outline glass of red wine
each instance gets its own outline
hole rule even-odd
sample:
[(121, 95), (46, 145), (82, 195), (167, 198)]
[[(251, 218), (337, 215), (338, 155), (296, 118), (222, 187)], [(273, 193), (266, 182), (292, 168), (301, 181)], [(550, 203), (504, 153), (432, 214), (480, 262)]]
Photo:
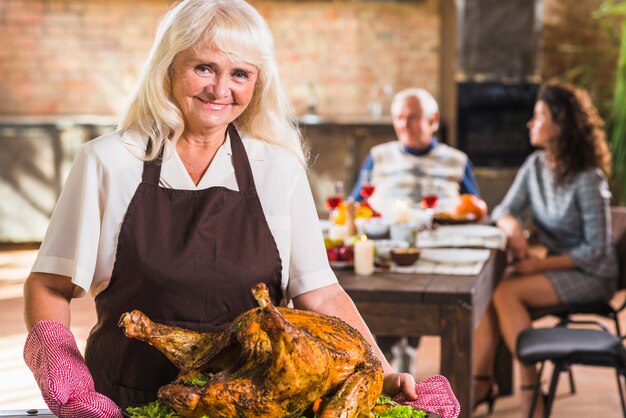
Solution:
[(423, 195), (422, 198), (421, 203), (422, 207), (426, 210), (433, 210), (436, 208), (438, 201), (438, 196), (435, 194), (429, 194), (427, 195)]
[(332, 223), (337, 214), (339, 205), (343, 202), (343, 182), (339, 181), (335, 181), (333, 185), (333, 193), (327, 196), (325, 204), (326, 207), (329, 212), (329, 216)]
[(371, 208), (369, 204), (369, 199), (373, 194), (375, 190), (375, 186), (371, 181), (371, 171), (367, 170), (363, 170), (360, 177), (361, 183), (360, 195), (363, 199), (363, 205)]
[(421, 201), (421, 205), (429, 215), (430, 219), (428, 228), (428, 232), (432, 234), (433, 226), (433, 219), (434, 215), (438, 202), (438, 196), (434, 187), (431, 182), (429, 184), (422, 188)]

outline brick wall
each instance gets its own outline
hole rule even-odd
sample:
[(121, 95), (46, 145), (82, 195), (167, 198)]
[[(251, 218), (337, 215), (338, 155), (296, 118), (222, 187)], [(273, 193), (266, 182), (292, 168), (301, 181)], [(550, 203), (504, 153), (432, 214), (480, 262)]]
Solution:
[[(0, 0), (0, 98), (0, 115), (116, 114), (123, 105), (149, 50), (158, 18), (170, 6), (171, 0)], [(372, 85), (390, 84), (394, 90), (418, 83), (437, 94), (439, 87), (439, 21), (436, 0), (428, 0), (413, 3), (373, 3), (357, 4), (349, 2), (251, 1), (267, 19), (275, 37), (277, 56), (289, 96), (298, 110), (304, 113), (308, 94), (307, 84), (311, 83), (319, 101), (319, 112), (325, 115), (348, 114), (365, 114)]]
[(319, 113), (327, 115), (347, 114), (351, 115), (367, 113), (371, 94), (378, 98), (381, 93), (376, 90), (386, 84), (391, 85), (394, 91), (413, 85), (420, 85), (439, 95), (439, 19), (436, 0), (431, 0), (413, 3), (373, 3), (302, 2), (292, 1), (286, 2), (252, 1), (267, 18), (274, 35), (278, 57), (284, 82), (296, 109), (301, 113), (305, 111), (308, 93), (307, 82), (312, 83), (319, 98)]
[[(116, 114), (122, 106), (146, 57), (158, 18), (172, 3), (167, 0), (0, 0), (0, 98), (0, 115)], [(275, 37), (278, 60), (289, 96), (300, 114), (305, 111), (311, 82), (319, 101), (318, 111), (325, 115), (347, 114), (351, 115), (366, 114), (373, 90), (389, 83), (394, 91), (410, 85), (422, 85), (439, 96), (439, 69), (440, 25), (437, 0), (409, 2), (289, 1), (251, 0), (267, 19)], [(543, 33), (543, 73), (547, 78), (564, 75), (588, 86), (594, 96), (600, 99), (609, 97), (614, 72), (616, 52), (604, 30), (590, 16), (603, 0), (570, 1), (566, 0), (544, 0)]]
[(1, 0), (0, 5), (0, 38), (2, 42), (0, 61), (0, 115), (115, 114), (123, 104), (137, 73), (146, 57), (157, 19), (169, 5), (168, 1), (146, 0), (91, 0), (87, 1), (67, 0)]

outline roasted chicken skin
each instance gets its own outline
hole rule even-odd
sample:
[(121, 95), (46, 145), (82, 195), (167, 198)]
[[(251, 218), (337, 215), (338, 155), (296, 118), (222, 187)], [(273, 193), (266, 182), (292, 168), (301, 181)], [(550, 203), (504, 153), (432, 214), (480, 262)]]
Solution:
[[(159, 389), (158, 398), (184, 417), (211, 417), (256, 418), (301, 417), (318, 398), (325, 399), (317, 413), (318, 418), (370, 417), (370, 411), (382, 389), (383, 379), (382, 367), (371, 348), (358, 331), (337, 318), (312, 312), (273, 306), (264, 283), (253, 286), (252, 293), (260, 306), (238, 316), (227, 329), (216, 333), (201, 333), (155, 323), (142, 313), (136, 310), (122, 315), (119, 323), (127, 336), (148, 342), (167, 356), (182, 371), (175, 381)], [(189, 385), (190, 380), (200, 375), (208, 376), (208, 382), (201, 386)]]

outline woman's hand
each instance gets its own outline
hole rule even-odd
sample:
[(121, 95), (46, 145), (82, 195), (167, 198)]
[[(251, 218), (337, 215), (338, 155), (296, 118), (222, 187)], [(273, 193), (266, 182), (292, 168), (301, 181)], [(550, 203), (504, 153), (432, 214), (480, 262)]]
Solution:
[(24, 358), (26, 363), (31, 370), (40, 389), (44, 400), (55, 415), (61, 418), (123, 418), (114, 401), (95, 391), (93, 379), (80, 353), (73, 335), (69, 329), (62, 323), (42, 320), (36, 323), (32, 328), (27, 337), (24, 349)]
[(513, 261), (524, 260), (529, 257), (528, 248), (528, 244), (522, 233), (509, 236), (508, 243), (508, 251)]
[(513, 273), (518, 274), (526, 275), (543, 271), (542, 260), (533, 257), (529, 257), (520, 261), (516, 263), (511, 266)]
[(510, 266), (512, 274), (526, 275), (531, 274), (542, 273), (548, 270), (563, 269), (571, 269), (577, 267), (569, 254), (560, 254), (562, 255), (550, 256), (544, 258), (530, 257), (524, 260), (522, 260)]
[(517, 219), (510, 215), (506, 215), (497, 221), (497, 225), (506, 235), (508, 240), (507, 243), (507, 251), (510, 259), (515, 261), (519, 260), (523, 260), (529, 257), (529, 247), (522, 228)]
[(25, 298), (25, 322), (30, 331), (27, 337), (24, 349), (24, 360), (33, 373), (45, 402), (55, 415), (62, 418), (121, 418), (122, 416), (114, 402), (105, 396), (95, 391), (93, 379), (78, 348), (73, 335), (69, 329), (70, 313), (70, 299), (80, 290), (71, 281), (69, 277), (43, 273), (31, 273), (24, 286)]
[(415, 380), (411, 374), (407, 373), (389, 372), (384, 375), (383, 389), (383, 393), (387, 394), (393, 397), (400, 393), (402, 393), (409, 400), (413, 400), (417, 399), (416, 386)]
[(408, 400), (404, 395), (399, 395), (394, 398), (395, 401), (438, 414), (442, 418), (455, 418), (459, 416), (460, 412), (460, 405), (450, 386), (449, 382), (444, 376), (436, 375), (420, 381), (415, 387), (417, 398), (416, 400)]

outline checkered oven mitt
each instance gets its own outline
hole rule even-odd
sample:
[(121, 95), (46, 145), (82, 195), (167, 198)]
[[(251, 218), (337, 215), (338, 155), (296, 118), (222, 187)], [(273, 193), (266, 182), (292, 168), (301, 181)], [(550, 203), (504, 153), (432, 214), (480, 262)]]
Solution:
[(33, 373), (46, 403), (52, 412), (61, 418), (122, 418), (121, 413), (113, 401), (95, 391), (93, 379), (79, 351), (74, 337), (69, 329), (61, 323), (52, 321), (39, 321), (34, 326), (27, 337), (24, 349), (24, 360)]
[(408, 401), (403, 394), (397, 395), (394, 400), (400, 403), (409, 405), (431, 412), (437, 413), (443, 418), (457, 418), (460, 413), (460, 405), (450, 386), (449, 382), (444, 376), (436, 375), (423, 380), (416, 384), (417, 399), (414, 401)]

